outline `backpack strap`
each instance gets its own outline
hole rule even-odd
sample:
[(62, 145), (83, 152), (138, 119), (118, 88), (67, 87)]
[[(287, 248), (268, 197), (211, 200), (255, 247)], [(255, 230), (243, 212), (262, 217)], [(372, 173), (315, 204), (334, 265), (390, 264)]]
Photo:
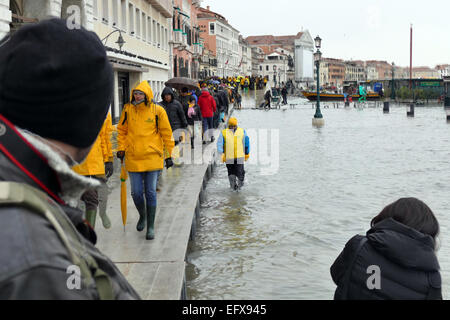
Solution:
[(84, 283), (87, 287), (94, 282), (101, 300), (114, 300), (114, 295), (111, 281), (107, 274), (99, 268), (97, 263), (90, 253), (89, 254), (76, 229), (61, 208), (49, 197), (41, 191), (26, 184), (11, 182), (0, 182), (0, 206), (19, 206), (30, 210), (41, 215), (47, 219), (54, 228), (68, 252), (71, 261), (80, 268)]
[(344, 278), (342, 295), (343, 299), (348, 299), (348, 293), (350, 282), (350, 280), (354, 265), (358, 256), (358, 255), (362, 248), (368, 240), (367, 237), (363, 237), (359, 243), (357, 249), (354, 251), (351, 262), (347, 268)]

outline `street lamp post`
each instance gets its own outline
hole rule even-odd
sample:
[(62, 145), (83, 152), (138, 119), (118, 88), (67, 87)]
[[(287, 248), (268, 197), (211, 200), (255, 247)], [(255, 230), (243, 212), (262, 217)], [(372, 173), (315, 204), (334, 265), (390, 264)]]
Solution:
[(121, 52), (122, 50), (122, 48), (125, 43), (126, 43), (122, 36), (122, 31), (120, 29), (116, 29), (110, 33), (104, 38), (103, 37), (102, 42), (105, 41), (104, 45), (106, 46), (107, 41), (110, 36), (116, 32), (119, 32), (119, 37), (117, 41), (116, 42), (118, 45)]
[(314, 39), (315, 41), (315, 45), (317, 49), (317, 50), (314, 54), (314, 58), (316, 66), (317, 78), (317, 100), (316, 111), (313, 120), (313, 125), (319, 127), (324, 125), (324, 121), (323, 116), (320, 109), (320, 62), (322, 53), (320, 51), (321, 45), (321, 41), (322, 39), (318, 36)]
[(395, 98), (395, 65), (393, 61), (392, 64), (392, 83), (391, 98), (394, 102)]
[(277, 83), (276, 74), (277, 70), (277, 66), (275, 65), (273, 65), (273, 70), (274, 76), (273, 74), (274, 81), (275, 86)]

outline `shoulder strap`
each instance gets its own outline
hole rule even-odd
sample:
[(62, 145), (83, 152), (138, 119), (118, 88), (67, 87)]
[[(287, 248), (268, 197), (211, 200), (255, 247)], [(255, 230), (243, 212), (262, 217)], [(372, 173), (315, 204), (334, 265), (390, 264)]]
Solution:
[(357, 248), (354, 252), (350, 265), (348, 266), (344, 277), (343, 288), (343, 299), (348, 299), (348, 291), (350, 283), (350, 280), (354, 265), (360, 251), (364, 245), (368, 240), (367, 237), (363, 237), (359, 243)]
[(26, 184), (11, 182), (0, 182), (0, 206), (9, 206), (14, 205), (26, 208), (45, 217), (52, 225), (66, 248), (73, 263), (79, 267), (85, 283), (88, 287), (93, 282), (95, 283), (101, 300), (114, 300), (114, 295), (112, 285), (108, 275), (102, 270), (98, 266), (95, 260), (88, 252), (81, 240), (80, 236), (71, 222), (59, 206), (49, 197), (44, 193)]

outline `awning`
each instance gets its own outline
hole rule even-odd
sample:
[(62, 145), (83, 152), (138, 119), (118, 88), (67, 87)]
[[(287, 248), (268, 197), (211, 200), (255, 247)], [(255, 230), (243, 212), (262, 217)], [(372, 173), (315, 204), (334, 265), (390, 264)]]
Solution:
[(149, 70), (150, 69), (141, 67), (134, 65), (132, 65), (124, 63), (112, 62), (111, 60), (111, 62), (113, 69), (122, 71), (133, 72), (149, 72)]

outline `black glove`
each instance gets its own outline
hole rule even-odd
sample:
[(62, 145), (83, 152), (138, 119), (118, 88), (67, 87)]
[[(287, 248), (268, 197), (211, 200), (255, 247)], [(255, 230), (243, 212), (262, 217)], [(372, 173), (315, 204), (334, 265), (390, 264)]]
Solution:
[(172, 158), (167, 158), (165, 161), (166, 169), (168, 169), (174, 166), (174, 164)]
[(121, 160), (122, 162), (125, 157), (125, 151), (118, 151), (117, 154), (117, 158)]
[(114, 169), (113, 162), (106, 162), (105, 165), (105, 172), (106, 178), (110, 178), (113, 174), (114, 173)]

